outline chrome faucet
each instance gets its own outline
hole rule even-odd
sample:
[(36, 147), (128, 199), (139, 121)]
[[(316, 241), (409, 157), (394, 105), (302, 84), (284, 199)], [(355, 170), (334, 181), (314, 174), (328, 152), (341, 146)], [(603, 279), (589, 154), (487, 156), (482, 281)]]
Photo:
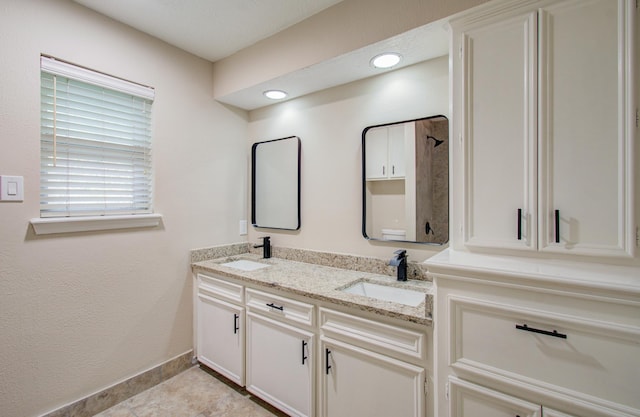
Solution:
[(263, 258), (270, 258), (271, 256), (271, 249), (270, 236), (266, 236), (262, 237), (263, 241), (263, 245), (255, 245), (252, 247), (257, 248), (263, 247)]
[(407, 261), (406, 250), (401, 249), (394, 252), (394, 256), (389, 262), (389, 266), (397, 266), (397, 281), (407, 281)]

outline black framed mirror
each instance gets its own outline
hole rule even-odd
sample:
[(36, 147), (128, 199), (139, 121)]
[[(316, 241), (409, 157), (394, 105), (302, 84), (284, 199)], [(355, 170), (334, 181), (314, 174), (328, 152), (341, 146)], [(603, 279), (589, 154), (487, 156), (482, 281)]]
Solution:
[(445, 116), (438, 115), (424, 118), (366, 127), (362, 134), (362, 153), (363, 211), (362, 232), (365, 239), (408, 242), (438, 245), (445, 245), (449, 239), (449, 122)]
[(301, 140), (296, 136), (254, 143), (252, 147), (251, 206), (252, 226), (257, 227), (290, 230), (298, 230), (301, 224), (300, 219), (300, 168)]

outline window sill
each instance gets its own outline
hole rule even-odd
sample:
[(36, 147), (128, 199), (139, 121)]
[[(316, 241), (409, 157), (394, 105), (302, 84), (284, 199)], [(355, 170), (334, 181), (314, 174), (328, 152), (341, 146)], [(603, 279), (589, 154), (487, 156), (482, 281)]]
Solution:
[(163, 217), (159, 214), (142, 214), (137, 215), (100, 216), (82, 217), (48, 218), (35, 218), (30, 220), (36, 235), (41, 235), (63, 233), (110, 230), (120, 229), (150, 227), (158, 227)]

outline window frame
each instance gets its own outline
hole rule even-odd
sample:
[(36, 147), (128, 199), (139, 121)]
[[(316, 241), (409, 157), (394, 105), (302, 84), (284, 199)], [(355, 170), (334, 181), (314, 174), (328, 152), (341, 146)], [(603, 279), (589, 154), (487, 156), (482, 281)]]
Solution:
[[(153, 172), (150, 159), (148, 159), (149, 170), (142, 177), (148, 184), (143, 190), (140, 195), (147, 198), (147, 204), (140, 207), (132, 206), (131, 213), (124, 213), (120, 211), (110, 213), (108, 209), (97, 210), (97, 215), (90, 211), (76, 213), (71, 209), (65, 212), (42, 214), (43, 194), (40, 195), (40, 217), (30, 220), (36, 234), (42, 234), (74, 232), (158, 226), (162, 220), (162, 216), (153, 212)], [(155, 98), (155, 90), (150, 87), (128, 81), (59, 60), (49, 56), (41, 55), (41, 80), (44, 79), (44, 73), (55, 76), (60, 76), (78, 82), (105, 89), (111, 92), (123, 93), (144, 100), (148, 100), (152, 106)], [(151, 142), (143, 147), (145, 156), (150, 158)], [(42, 147), (45, 140), (41, 131), (40, 143)], [(147, 121), (150, 130), (151, 122), (150, 117)], [(41, 106), (44, 106), (44, 99), (41, 97)], [(41, 121), (41, 130), (45, 122)], [(41, 188), (43, 179), (39, 181)], [(54, 143), (56, 134), (54, 129)], [(71, 150), (74, 145), (69, 145)], [(43, 154), (39, 160), (43, 160)], [(46, 198), (51, 198), (48, 194)]]

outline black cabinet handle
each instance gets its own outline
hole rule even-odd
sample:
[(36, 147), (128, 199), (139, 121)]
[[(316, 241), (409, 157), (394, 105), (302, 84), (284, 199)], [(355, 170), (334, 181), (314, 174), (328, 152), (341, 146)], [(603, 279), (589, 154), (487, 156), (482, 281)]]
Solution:
[(567, 335), (557, 332), (557, 330), (550, 331), (538, 329), (530, 327), (526, 324), (520, 325), (516, 324), (516, 329), (531, 332), (559, 338), (566, 339), (567, 339)]
[(331, 352), (327, 347), (325, 350), (325, 370), (327, 375), (329, 375), (329, 370), (331, 369), (331, 365), (329, 363), (329, 356), (331, 353)]
[(383, 164), (382, 169), (382, 175), (385, 175), (385, 167)]
[(518, 240), (522, 240), (522, 209), (520, 208), (518, 208), (517, 213), (518, 217), (517, 222), (517, 238)]
[(267, 303), (266, 305), (269, 307), (282, 311), (283, 311), (283, 306), (278, 306), (272, 303)]
[(234, 335), (235, 333), (236, 335), (239, 330), (239, 316), (238, 314), (234, 314)]
[(392, 165), (392, 175), (395, 175), (395, 167), (396, 166)]
[(560, 217), (559, 210), (555, 210), (555, 243), (560, 243)]
[(305, 349), (307, 345), (307, 342), (303, 340), (302, 341), (302, 365), (306, 364), (305, 363), (305, 360), (309, 358), (305, 355)]

